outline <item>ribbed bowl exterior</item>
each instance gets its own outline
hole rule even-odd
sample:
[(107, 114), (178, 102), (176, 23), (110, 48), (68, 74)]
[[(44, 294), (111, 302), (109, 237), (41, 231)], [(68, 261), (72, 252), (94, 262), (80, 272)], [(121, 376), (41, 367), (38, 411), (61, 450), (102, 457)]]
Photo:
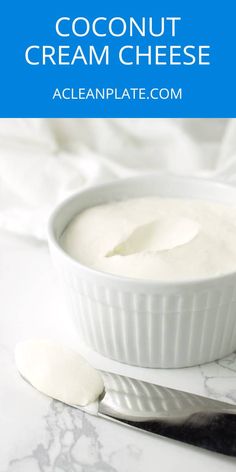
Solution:
[(174, 285), (158, 287), (134, 285), (129, 290), (129, 284), (112, 283), (103, 285), (99, 280), (99, 276), (84, 277), (83, 272), (68, 261), (63, 261), (57, 256), (55, 261), (62, 279), (69, 307), (81, 341), (90, 348), (107, 357), (126, 364), (148, 367), (173, 368), (190, 366), (205, 363), (222, 357), (232, 352), (236, 347), (236, 277), (232, 276), (215, 282), (211, 284), (189, 284), (185, 286)]
[[(85, 267), (73, 260), (61, 249), (57, 241), (62, 230), (70, 220), (71, 214), (64, 218), (66, 206), (58, 210), (51, 221), (52, 235), (48, 237), (53, 260), (62, 279), (71, 313), (81, 341), (93, 350), (107, 357), (123, 363), (145, 367), (174, 368), (191, 366), (212, 361), (227, 355), (236, 349), (236, 273), (203, 281), (172, 283), (145, 282), (108, 275)], [(68, 203), (66, 207), (76, 206), (76, 198)]]

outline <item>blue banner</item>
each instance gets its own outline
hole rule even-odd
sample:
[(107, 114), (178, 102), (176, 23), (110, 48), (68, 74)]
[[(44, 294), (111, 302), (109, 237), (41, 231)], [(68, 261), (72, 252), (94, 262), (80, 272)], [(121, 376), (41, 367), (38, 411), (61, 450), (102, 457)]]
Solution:
[(21, 2), (5, 2), (1, 6), (1, 29), (0, 117), (232, 117), (236, 117), (235, 68), (235, 27), (236, 3), (232, 0), (217, 2), (206, 0), (191, 1), (171, 0), (137, 2), (121, 0), (117, 3), (105, 1), (49, 1), (31, 2), (22, 0)]

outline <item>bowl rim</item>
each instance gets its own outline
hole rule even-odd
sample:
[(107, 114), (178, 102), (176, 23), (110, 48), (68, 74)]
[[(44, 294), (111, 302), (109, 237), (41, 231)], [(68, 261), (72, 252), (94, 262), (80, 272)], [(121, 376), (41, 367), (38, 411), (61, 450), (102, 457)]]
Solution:
[(216, 180), (186, 175), (184, 176), (163, 172), (152, 172), (154, 173), (149, 173), (117, 179), (104, 183), (87, 187), (73, 193), (69, 196), (61, 201), (54, 209), (49, 217), (48, 224), (47, 238), (49, 244), (55, 247), (61, 256), (76, 268), (79, 268), (87, 273), (91, 276), (99, 277), (103, 279), (121, 283), (123, 282), (132, 285), (136, 285), (148, 286), (154, 288), (158, 288), (188, 287), (192, 285), (205, 286), (214, 285), (218, 282), (226, 281), (235, 277), (236, 279), (236, 270), (219, 275), (188, 279), (170, 280), (166, 281), (164, 280), (146, 279), (131, 277), (106, 272), (86, 265), (75, 259), (66, 252), (60, 244), (55, 234), (54, 224), (56, 219), (61, 212), (68, 205), (82, 194), (99, 191), (99, 190), (112, 188), (115, 185), (132, 182), (145, 180), (149, 178), (162, 177), (171, 181), (182, 181), (207, 184), (220, 187), (234, 189), (236, 194), (236, 188), (231, 184), (222, 180)]

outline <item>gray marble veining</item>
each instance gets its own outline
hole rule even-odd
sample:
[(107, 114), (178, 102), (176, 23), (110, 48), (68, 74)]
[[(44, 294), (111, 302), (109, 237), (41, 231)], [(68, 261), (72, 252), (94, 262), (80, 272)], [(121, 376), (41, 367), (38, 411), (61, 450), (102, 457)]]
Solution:
[[(62, 299), (46, 247), (6, 234), (0, 233), (0, 287), (1, 299), (0, 322), (0, 426), (1, 430), (0, 451), (0, 472), (153, 472), (157, 470), (171, 471), (176, 470), (199, 472), (235, 471), (236, 463), (234, 459), (208, 452), (163, 438), (155, 438), (85, 414), (45, 397), (24, 382), (17, 373), (14, 362), (14, 347), (16, 342), (33, 336), (57, 339), (76, 345), (77, 339)], [(192, 368), (174, 370), (130, 369), (126, 366), (115, 366), (107, 361), (96, 359), (97, 365), (103, 361), (103, 368), (120, 370), (118, 372), (171, 387), (190, 391), (220, 400), (236, 404), (236, 353), (214, 363)]]

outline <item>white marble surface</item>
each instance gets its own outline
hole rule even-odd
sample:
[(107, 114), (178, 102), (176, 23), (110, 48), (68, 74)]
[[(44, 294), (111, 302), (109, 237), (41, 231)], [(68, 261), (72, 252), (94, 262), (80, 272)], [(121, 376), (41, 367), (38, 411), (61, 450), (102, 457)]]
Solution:
[[(14, 347), (17, 342), (32, 336), (59, 339), (76, 346), (77, 339), (65, 307), (46, 246), (2, 232), (0, 236), (0, 297), (1, 301), (0, 318), (0, 419), (1, 430), (0, 451), (0, 472), (120, 472), (146, 472), (160, 470), (167, 472), (176, 470), (198, 472), (235, 471), (236, 460), (160, 437), (156, 438), (87, 415), (49, 399), (34, 390), (19, 377), (14, 364)], [(191, 391), (236, 404), (236, 354), (217, 362), (199, 367), (177, 370), (153, 370), (130, 368), (113, 363), (82, 350), (95, 365), (119, 372), (166, 385)]]

